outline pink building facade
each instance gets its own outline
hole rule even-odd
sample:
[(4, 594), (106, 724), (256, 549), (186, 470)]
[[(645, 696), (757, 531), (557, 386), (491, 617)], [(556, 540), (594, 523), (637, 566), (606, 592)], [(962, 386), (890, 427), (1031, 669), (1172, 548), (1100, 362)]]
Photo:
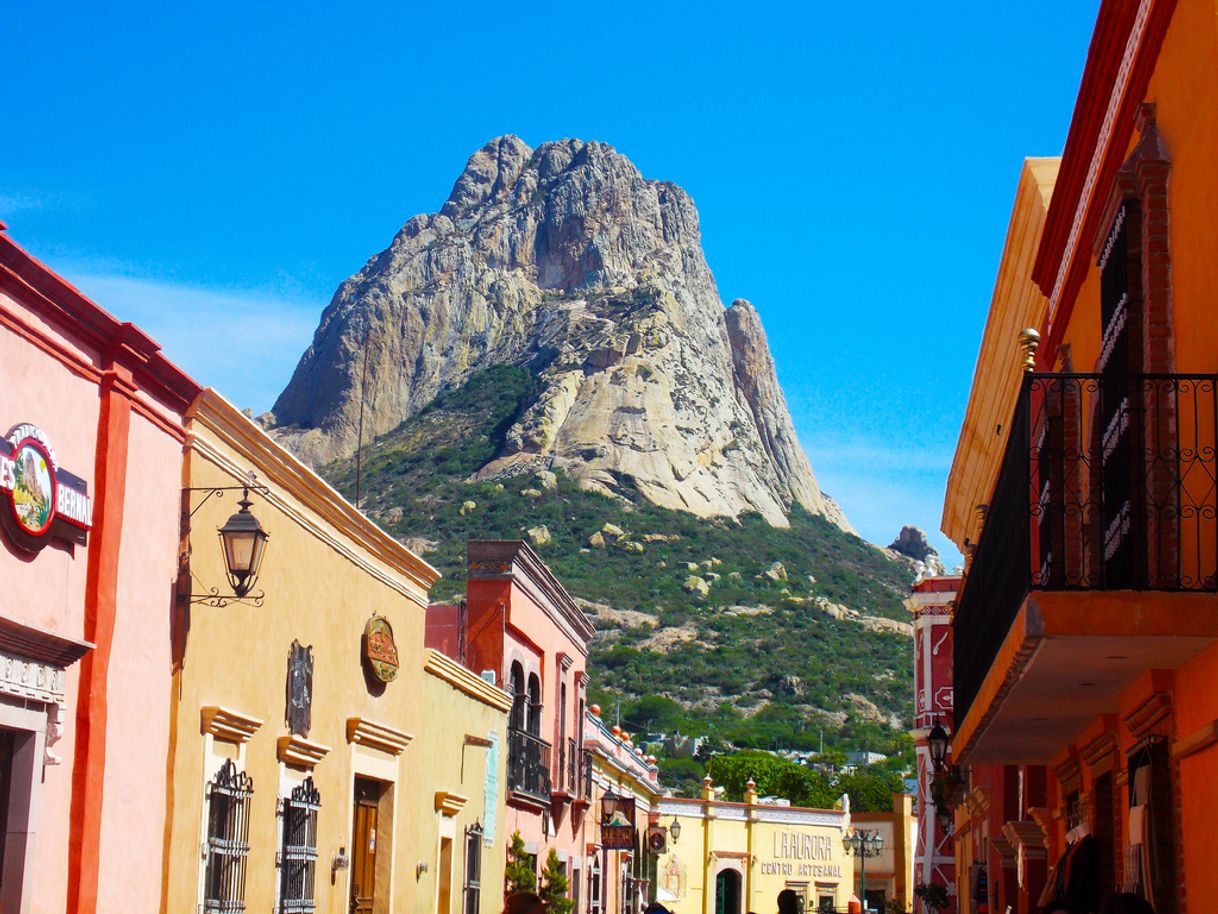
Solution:
[[(960, 582), (959, 576), (922, 578), (915, 584), (905, 606), (912, 612), (915, 642), (915, 715), (913, 732), (917, 764), (918, 830), (914, 862), (914, 886), (935, 884), (944, 887), (952, 902), (943, 914), (954, 914), (956, 883), (951, 817), (937, 814), (934, 786), (937, 773), (931, 760), (927, 738), (932, 728), (938, 723), (950, 734), (953, 728), (953, 652), (951, 610)], [(950, 765), (950, 756), (944, 764)]]
[(441, 651), (510, 692), (514, 698), (509, 727), (506, 834), (519, 832), (540, 873), (550, 849), (555, 849), (577, 900), (586, 871), (590, 781), (588, 755), (584, 749), (588, 643), (595, 632), (569, 594), (534, 551), (523, 541), (471, 540), (468, 545), (466, 599), (461, 606), (434, 606), (428, 612), (427, 646)]
[(112, 317), (14, 243), (0, 228), (0, 481), (0, 575), (5, 599), (0, 610), (0, 814), (3, 818), (0, 910), (7, 914), (160, 910), (170, 709), (170, 602), (177, 573), (184, 433), (181, 417), (200, 389), (162, 356), (156, 343), (135, 327)]

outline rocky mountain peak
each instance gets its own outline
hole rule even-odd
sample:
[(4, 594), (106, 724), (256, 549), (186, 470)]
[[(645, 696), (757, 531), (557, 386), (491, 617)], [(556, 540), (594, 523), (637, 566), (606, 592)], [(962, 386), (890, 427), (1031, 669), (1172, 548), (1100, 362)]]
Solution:
[(913, 525), (904, 525), (896, 538), (889, 546), (889, 550), (911, 560), (917, 565), (921, 565), (919, 572), (929, 576), (939, 576), (947, 573), (938, 553), (929, 543), (923, 530)]
[(472, 154), (439, 213), (412, 217), (384, 250), (339, 287), (289, 384), (274, 407), (275, 434), (314, 464), (353, 454), (363, 411), (363, 441), (385, 434), (481, 369), (508, 363), (527, 367), (538, 377), (540, 393), (506, 432), (504, 448), (479, 474), (483, 478), (543, 469), (564, 471), (585, 487), (613, 494), (631, 485), (655, 503), (707, 516), (756, 511), (778, 526), (795, 503), (850, 529), (838, 508), (821, 493), (794, 432), (757, 310), (743, 299), (724, 309), (701, 249), (697, 211), (690, 196), (674, 184), (645, 179), (631, 162), (607, 144), (568, 139), (531, 148), (516, 136), (502, 136)]

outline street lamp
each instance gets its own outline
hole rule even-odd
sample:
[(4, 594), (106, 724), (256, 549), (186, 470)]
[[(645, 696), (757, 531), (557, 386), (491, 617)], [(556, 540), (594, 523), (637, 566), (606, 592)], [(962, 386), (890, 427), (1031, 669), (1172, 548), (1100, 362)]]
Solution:
[(930, 757), (935, 773), (943, 769), (946, 757), (949, 739), (948, 733), (937, 719), (934, 726), (930, 731), (927, 739)]
[(863, 912), (867, 911), (865, 880), (865, 862), (867, 858), (879, 856), (883, 849), (883, 838), (878, 829), (871, 830), (852, 828), (843, 834), (842, 840), (843, 848), (848, 855), (860, 858), (860, 892), (859, 896)]
[[(191, 522), (200, 509), (214, 497), (223, 497), (228, 491), (241, 491), (239, 509), (217, 530), (221, 544), (226, 574), (231, 590), (229, 594), (221, 593), (218, 587), (204, 585), (206, 593), (195, 593), (193, 586), (179, 596), (185, 602), (221, 608), (235, 601), (262, 607), (265, 596), (262, 592), (253, 592), (269, 536), (251, 510), (250, 491), (268, 494), (268, 489), (256, 481), (254, 473), (250, 472), (242, 485), (227, 486), (188, 487), (184, 489), (184, 503), (181, 521), (181, 533), (186, 544), (181, 556), (181, 570), (186, 580), (195, 579), (190, 567)], [(195, 493), (207, 493), (191, 507)]]
[(243, 488), (243, 495), (238, 503), (240, 510), (232, 515), (218, 531), (223, 546), (227, 575), (236, 597), (241, 598), (248, 594), (256, 580), (269, 534), (262, 527), (259, 521), (249, 510), (251, 503), (248, 488)]
[(674, 845), (679, 839), (682, 828), (678, 819), (674, 815), (674, 818), (668, 829)]

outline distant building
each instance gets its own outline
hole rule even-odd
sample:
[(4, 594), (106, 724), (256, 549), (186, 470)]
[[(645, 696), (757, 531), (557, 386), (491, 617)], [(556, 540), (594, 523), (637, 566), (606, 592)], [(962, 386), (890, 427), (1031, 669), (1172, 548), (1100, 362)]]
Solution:
[(931, 577), (919, 579), (905, 604), (912, 614), (914, 631), (915, 700), (913, 737), (915, 741), (916, 775), (914, 790), (917, 800), (918, 830), (913, 869), (913, 885), (942, 886), (952, 903), (940, 914), (953, 914), (956, 885), (951, 813), (944, 805), (937, 809), (935, 783), (946, 784), (952, 761), (949, 754), (942, 771), (936, 771), (931, 759), (927, 740), (932, 728), (939, 724), (950, 734), (954, 725), (953, 704), (951, 607), (960, 584), (959, 577)]
[(740, 804), (719, 799), (712, 781), (706, 778), (701, 799), (662, 798), (659, 802), (659, 823), (668, 835), (665, 850), (657, 860), (658, 900), (676, 914), (745, 914), (750, 911), (773, 912), (779, 891), (790, 888), (801, 896), (801, 910), (812, 912), (821, 910), (846, 911), (854, 882), (853, 858), (847, 857), (842, 846), (842, 830), (850, 824), (850, 814), (842, 810), (822, 810), (763, 803), (751, 787)]
[(852, 766), (868, 766), (886, 760), (888, 756), (881, 753), (869, 751), (848, 752), (846, 756), (847, 765)]
[(578, 913), (581, 897), (587, 898), (583, 910), (588, 914), (633, 914), (646, 904), (657, 899), (657, 859), (669, 836), (660, 824), (658, 770), (655, 757), (647, 755), (619, 725), (610, 726), (602, 720), (599, 707), (592, 705), (586, 718), (584, 745), (590, 764), (588, 774), (594, 817), (586, 831), (586, 860), (584, 884), (572, 887)]
[[(851, 812), (851, 826), (869, 831), (878, 831), (883, 840), (882, 854), (866, 861), (865, 896), (867, 910), (884, 912), (888, 903), (895, 899), (905, 911), (912, 909), (913, 901), (915, 851), (919, 829), (919, 818), (914, 814), (912, 794), (893, 794), (891, 810), (883, 812)], [(853, 858), (857, 883), (865, 877), (857, 858)]]

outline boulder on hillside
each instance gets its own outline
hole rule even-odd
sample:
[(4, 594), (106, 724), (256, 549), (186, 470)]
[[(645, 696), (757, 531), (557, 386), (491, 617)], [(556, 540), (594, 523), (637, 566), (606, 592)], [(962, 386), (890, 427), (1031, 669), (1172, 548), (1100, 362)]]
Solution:
[(595, 548), (604, 548), (606, 544), (605, 539), (601, 532), (597, 531), (590, 536), (588, 540), (588, 546)]
[(775, 582), (784, 581), (788, 581), (788, 575), (784, 565), (780, 562), (776, 561), (762, 574), (768, 579)]
[(607, 522), (601, 527), (601, 533), (608, 539), (620, 539), (625, 535), (623, 529), (614, 524)]
[(550, 544), (552, 540), (551, 534), (546, 525), (542, 524), (528, 529), (527, 533), (531, 541), (534, 546), (544, 546)]
[(690, 575), (683, 584), (683, 588), (687, 593), (696, 594), (704, 597), (708, 595), (710, 591), (710, 585), (702, 578), (695, 575)]
[(643, 544), (636, 541), (623, 540), (618, 542), (619, 548), (623, 551), (634, 554), (642, 554), (645, 550)]
[(459, 509), (459, 516), (465, 516), (477, 509), (477, 505), (476, 502), (472, 500), (464, 500)]

